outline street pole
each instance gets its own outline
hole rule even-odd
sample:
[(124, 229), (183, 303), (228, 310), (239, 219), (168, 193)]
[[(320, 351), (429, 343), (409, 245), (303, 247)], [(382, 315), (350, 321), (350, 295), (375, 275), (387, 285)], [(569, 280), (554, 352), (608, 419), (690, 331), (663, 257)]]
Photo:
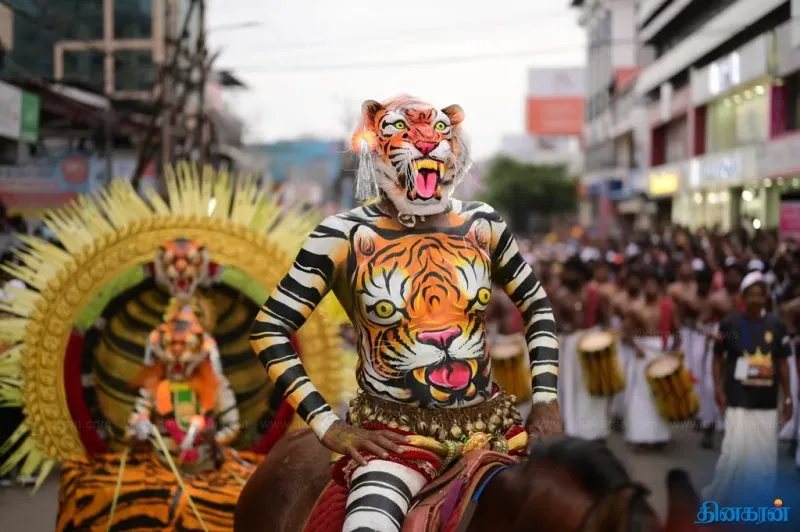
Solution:
[(111, 0), (104, 0), (104, 85), (107, 104), (104, 115), (104, 131), (105, 143), (104, 147), (105, 155), (105, 172), (108, 183), (114, 178), (113, 173), (113, 151), (114, 147), (113, 130), (114, 115), (113, 102), (113, 94), (115, 87), (114, 64), (115, 66), (112, 45), (112, 41), (114, 37), (114, 2)]
[(199, 165), (202, 169), (209, 155), (206, 152), (206, 113), (205, 106), (208, 71), (206, 44), (206, 4), (205, 0), (198, 0), (199, 15), (200, 19), (199, 30), (197, 38), (197, 48), (194, 52), (199, 55), (201, 59), (200, 64), (200, 73), (198, 103), (197, 130)]
[[(162, 92), (162, 117), (161, 140), (162, 151), (161, 155), (162, 165), (162, 171), (165, 166), (171, 163), (172, 145), (171, 140), (172, 103), (170, 98), (171, 94), (172, 84), (174, 80), (174, 65), (170, 65), (164, 71), (161, 88)], [(172, 0), (166, 0), (164, 4), (164, 16), (165, 58), (177, 57), (178, 50), (172, 50), (177, 45), (174, 41), (174, 34), (172, 11)]]
[[(113, 171), (113, 153), (114, 145), (113, 132), (114, 114), (112, 92), (107, 90), (106, 91), (107, 106), (104, 115), (104, 130), (105, 144), (104, 148), (105, 154), (105, 171), (108, 183), (114, 178)], [(113, 56), (110, 51), (106, 51), (106, 65), (113, 64)]]

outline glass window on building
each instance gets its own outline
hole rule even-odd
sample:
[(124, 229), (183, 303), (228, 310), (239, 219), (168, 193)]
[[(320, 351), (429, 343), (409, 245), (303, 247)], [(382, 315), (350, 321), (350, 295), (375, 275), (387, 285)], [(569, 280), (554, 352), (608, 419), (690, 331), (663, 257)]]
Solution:
[(741, 95), (736, 95), (733, 97), (736, 111), (736, 135), (738, 144), (741, 145), (755, 143), (766, 140), (769, 136), (769, 101), (765, 91), (759, 96), (753, 89), (748, 89)]
[(769, 138), (769, 101), (766, 89), (761, 84), (741, 91), (712, 103), (707, 108), (707, 133), (706, 144), (708, 153), (729, 150), (740, 146), (762, 142)]
[(14, 11), (13, 30), (13, 49), (6, 53), (3, 69), (3, 74), (7, 76), (37, 76), (50, 79), (55, 75), (54, 64), (54, 47), (58, 42), (72, 40), (98, 40), (103, 38), (103, 0), (49, 0), (36, 2), (37, 9), (29, 11), (21, 10)]
[(114, 9), (114, 35), (115, 39), (146, 39), (152, 37), (152, 16), (153, 0), (115, 0)]
[(710, 153), (723, 151), (731, 149), (736, 146), (736, 134), (735, 119), (736, 113), (731, 99), (725, 99), (710, 104), (707, 108), (707, 126), (706, 151)]
[(120, 50), (115, 53), (115, 91), (148, 91), (152, 89), (155, 83), (156, 73), (156, 67), (153, 61), (151, 50)]
[(687, 126), (687, 120), (684, 116), (671, 122), (666, 125), (666, 141), (665, 159), (667, 163), (682, 161), (688, 157)]
[(104, 92), (105, 87), (104, 68), (104, 64), (105, 54), (101, 51), (65, 51), (63, 57), (64, 63), (63, 80), (68, 83), (79, 83), (87, 86), (100, 92)]
[(64, 39), (77, 40), (98, 40), (103, 38), (104, 32), (104, 19), (103, 0), (49, 0), (45, 2), (36, 2), (41, 8), (40, 14), (36, 17), (40, 20), (40, 27), (44, 31), (53, 31), (57, 33), (63, 33)]

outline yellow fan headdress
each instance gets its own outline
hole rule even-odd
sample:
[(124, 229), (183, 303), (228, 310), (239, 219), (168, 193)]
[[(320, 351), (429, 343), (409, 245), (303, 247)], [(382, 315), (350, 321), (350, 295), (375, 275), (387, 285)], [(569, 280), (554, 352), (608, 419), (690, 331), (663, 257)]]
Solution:
[[(151, 262), (160, 243), (174, 238), (201, 239), (207, 246), (213, 261), (231, 271), (227, 283), (260, 304), (288, 270), (302, 243), (321, 217), (316, 213), (278, 205), (252, 177), (232, 177), (226, 172), (181, 163), (175, 168), (166, 168), (167, 201), (152, 190), (139, 195), (127, 181), (116, 181), (94, 196), (85, 196), (63, 208), (47, 212), (43, 218), (64, 248), (35, 237), (21, 237), (25, 246), (14, 252), (23, 265), (5, 264), (1, 267), (28, 286), (9, 286), (0, 302), (0, 310), (14, 316), (0, 321), (0, 341), (12, 346), (0, 355), (0, 406), (23, 407), (25, 420), (0, 450), (6, 457), (0, 476), (21, 463), (23, 475), (38, 474), (39, 485), (57, 462), (87, 454), (70, 413), (64, 381), (64, 357), (72, 332), (92, 325), (99, 312), (89, 312), (94, 307), (103, 307), (113, 296), (125, 290), (124, 274), (137, 266)], [(307, 371), (328, 401), (336, 404), (341, 390), (341, 363), (338, 329), (328, 315), (341, 319), (341, 309), (334, 297), (327, 297), (296, 336)]]

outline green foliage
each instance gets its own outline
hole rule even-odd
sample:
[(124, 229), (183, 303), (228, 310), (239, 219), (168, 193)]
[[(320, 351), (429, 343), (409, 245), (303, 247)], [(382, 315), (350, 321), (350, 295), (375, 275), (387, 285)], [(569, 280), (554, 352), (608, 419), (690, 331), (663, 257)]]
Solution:
[(517, 230), (525, 230), (532, 215), (549, 216), (571, 212), (576, 209), (577, 201), (576, 179), (568, 175), (564, 166), (556, 165), (539, 165), (522, 163), (504, 156), (500, 156), (491, 161), (485, 178), (483, 200), (508, 217), (510, 224)]

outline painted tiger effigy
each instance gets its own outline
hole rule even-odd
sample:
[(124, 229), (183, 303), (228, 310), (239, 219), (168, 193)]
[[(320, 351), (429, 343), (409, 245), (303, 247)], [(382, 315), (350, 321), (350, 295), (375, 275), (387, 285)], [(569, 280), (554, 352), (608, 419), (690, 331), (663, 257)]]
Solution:
[[(0, 311), (14, 315), (0, 323), (0, 340), (11, 347), (0, 355), (0, 403), (23, 407), (26, 417), (18, 429), (0, 448), (0, 475), (18, 467), (22, 476), (36, 475), (38, 487), (60, 463), (58, 530), (154, 529), (177, 530), (231, 530), (237, 495), (265, 451), (292, 426), (293, 411), (272, 388), (262, 370), (251, 371), (255, 360), (249, 345), (249, 328), (259, 304), (272, 291), (315, 222), (312, 212), (301, 215), (290, 208), (280, 207), (258, 189), (255, 180), (181, 166), (166, 170), (171, 197), (166, 200), (151, 192), (139, 196), (127, 181), (115, 181), (97, 198), (83, 198), (68, 210), (49, 213), (44, 218), (58, 243), (27, 237), (19, 251), (20, 265), (4, 265), (20, 282), (0, 297)], [(339, 395), (341, 356), (338, 328), (329, 317), (332, 304), (322, 302), (323, 311), (310, 318), (311, 326), (291, 338), (327, 397), (335, 403)]]
[[(463, 110), (454, 105), (440, 110), (410, 97), (400, 97), (383, 104), (368, 100), (362, 107), (363, 121), (352, 142), (360, 154), (356, 191), (360, 200), (378, 200), (370, 205), (327, 218), (309, 236), (289, 271), (264, 304), (252, 328), (252, 345), (276, 386), (329, 449), (343, 456), (334, 465), (333, 479), (349, 489), (344, 530), (399, 530), (413, 496), (465, 451), (488, 447), (505, 454), (524, 448), (524, 431), (538, 436), (561, 431), (557, 400), (558, 344), (550, 302), (530, 266), (525, 262), (506, 223), (489, 205), (452, 199), (450, 193), (469, 168), (469, 153), (462, 133)], [(318, 390), (289, 342), (329, 290), (334, 292), (355, 326), (359, 359), (356, 370), (360, 392), (351, 403), (347, 421), (340, 420)], [(509, 396), (493, 381), (486, 337), (486, 310), (490, 300), (492, 279), (501, 285), (523, 314), (530, 361), (534, 405), (525, 427)]]

